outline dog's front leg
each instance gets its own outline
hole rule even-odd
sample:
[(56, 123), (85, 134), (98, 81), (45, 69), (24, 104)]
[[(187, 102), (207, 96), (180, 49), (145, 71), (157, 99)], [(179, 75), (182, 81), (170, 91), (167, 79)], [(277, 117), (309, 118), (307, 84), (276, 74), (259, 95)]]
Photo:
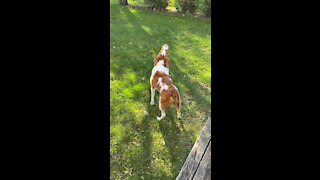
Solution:
[(155, 104), (154, 101), (155, 92), (156, 88), (152, 88), (151, 86), (151, 99), (150, 104), (153, 105)]

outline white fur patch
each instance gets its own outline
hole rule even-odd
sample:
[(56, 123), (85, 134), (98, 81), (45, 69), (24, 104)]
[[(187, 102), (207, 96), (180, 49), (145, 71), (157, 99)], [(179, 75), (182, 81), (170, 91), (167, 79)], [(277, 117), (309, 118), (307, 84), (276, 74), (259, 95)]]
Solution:
[(161, 52), (161, 55), (164, 56), (166, 55), (166, 50), (164, 48)]
[(162, 48), (165, 50), (168, 50), (169, 48), (170, 47), (166, 44), (164, 44)]
[(170, 86), (168, 86), (165, 84), (164, 83), (163, 90), (168, 90), (168, 87)]
[(153, 67), (151, 76), (150, 77), (150, 84), (154, 76), (157, 71), (163, 73), (167, 75), (169, 75), (169, 70), (168, 68), (164, 66), (164, 60), (160, 60), (156, 65), (156, 66)]
[(166, 55), (166, 52), (169, 48), (170, 47), (166, 44), (165, 43), (162, 47), (161, 55), (164, 56)]
[(157, 84), (159, 84), (161, 88), (160, 87), (160, 92), (162, 92), (164, 90), (168, 90), (168, 86), (164, 83), (162, 81), (162, 77), (159, 77), (158, 80)]

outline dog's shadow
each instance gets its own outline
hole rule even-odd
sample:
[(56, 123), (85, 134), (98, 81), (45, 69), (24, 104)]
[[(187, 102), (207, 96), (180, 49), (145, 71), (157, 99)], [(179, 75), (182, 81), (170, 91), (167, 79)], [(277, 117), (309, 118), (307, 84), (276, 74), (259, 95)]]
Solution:
[(172, 165), (171, 170), (171, 172), (175, 178), (177, 176), (185, 160), (189, 153), (190, 149), (191, 148), (193, 144), (191, 134), (193, 133), (188, 133), (185, 129), (182, 123), (183, 119), (177, 119), (176, 115), (175, 110), (167, 110), (167, 114), (168, 113), (166, 117), (160, 121), (158, 121), (159, 128), (161, 132), (164, 139), (165, 145), (169, 152), (170, 156), (170, 161)]

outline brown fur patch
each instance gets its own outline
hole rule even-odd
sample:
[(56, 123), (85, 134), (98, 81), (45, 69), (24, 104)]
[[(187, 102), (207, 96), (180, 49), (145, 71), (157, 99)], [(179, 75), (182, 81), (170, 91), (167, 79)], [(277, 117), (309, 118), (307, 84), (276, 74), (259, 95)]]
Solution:
[[(159, 72), (156, 72), (152, 80), (151, 85), (152, 83), (152, 88), (156, 88), (160, 93), (162, 107), (163, 108), (169, 107), (174, 104), (175, 105), (179, 106), (180, 97), (178, 97), (176, 96), (179, 96), (179, 92), (176, 90), (174, 85), (170, 79), (171, 78), (167, 75)], [(161, 77), (162, 79), (162, 83), (166, 84), (168, 87), (168, 89), (161, 92), (160, 91), (161, 87), (158, 83), (158, 79)], [(177, 100), (175, 99), (179, 98), (178, 102), (176, 102)]]

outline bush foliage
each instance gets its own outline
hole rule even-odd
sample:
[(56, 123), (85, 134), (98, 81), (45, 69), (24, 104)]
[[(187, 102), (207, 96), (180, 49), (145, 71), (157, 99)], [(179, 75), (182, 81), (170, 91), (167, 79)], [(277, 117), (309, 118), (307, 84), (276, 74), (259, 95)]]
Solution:
[(126, 0), (119, 0), (120, 5), (128, 5), (128, 1)]
[(183, 14), (188, 13), (193, 14), (198, 13), (203, 14), (207, 17), (211, 17), (211, 0), (175, 0), (175, 6), (176, 6), (178, 11), (182, 12)]
[(159, 9), (164, 9), (168, 6), (169, 2), (169, 0), (144, 0), (144, 1), (147, 5), (151, 5), (153, 9), (154, 8)]

